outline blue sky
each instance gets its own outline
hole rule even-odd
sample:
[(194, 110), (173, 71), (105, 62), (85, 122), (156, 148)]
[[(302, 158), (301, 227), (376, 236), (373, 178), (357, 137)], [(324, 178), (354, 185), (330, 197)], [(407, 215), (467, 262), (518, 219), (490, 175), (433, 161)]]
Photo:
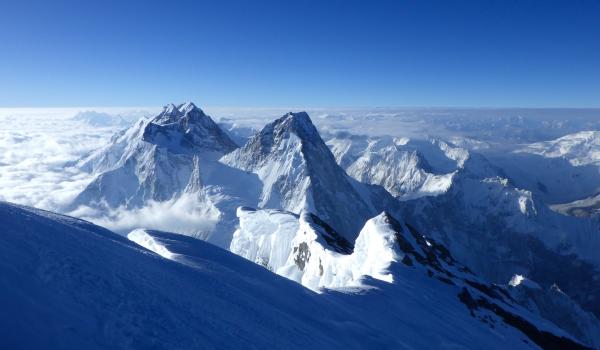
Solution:
[(224, 106), (369, 106), (429, 106), (600, 107), (600, 1), (565, 1), (270, 1), (5, 1), (0, 1), (0, 107), (60, 106), (156, 106), (172, 101), (194, 100), (201, 105)]

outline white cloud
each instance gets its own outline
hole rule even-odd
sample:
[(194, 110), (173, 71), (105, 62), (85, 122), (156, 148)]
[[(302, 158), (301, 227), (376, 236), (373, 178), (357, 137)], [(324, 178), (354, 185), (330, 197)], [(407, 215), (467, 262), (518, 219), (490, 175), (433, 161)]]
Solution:
[(193, 236), (200, 236), (204, 233), (210, 232), (219, 219), (219, 212), (213, 207), (200, 202), (195, 197), (183, 196), (176, 200), (162, 202), (150, 201), (144, 208), (134, 209), (126, 209), (122, 207), (106, 212), (100, 212), (84, 205), (69, 214), (90, 221), (114, 231), (124, 234), (138, 228), (144, 228), (167, 231), (176, 232)]
[(79, 109), (0, 109), (0, 181), (0, 200), (9, 201), (51, 210), (58, 211), (91, 181), (91, 176), (72, 166), (81, 157), (103, 145), (118, 129), (113, 126), (100, 128), (72, 119)]

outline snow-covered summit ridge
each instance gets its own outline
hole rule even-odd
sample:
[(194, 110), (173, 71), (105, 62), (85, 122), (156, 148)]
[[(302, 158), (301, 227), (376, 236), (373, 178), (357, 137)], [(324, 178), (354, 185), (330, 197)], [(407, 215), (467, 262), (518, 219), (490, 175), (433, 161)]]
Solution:
[[(324, 155), (328, 153), (323, 151), (322, 143), (324, 144), (315, 126), (306, 112), (301, 112), (295, 113), (289, 112), (280, 118), (267, 125), (236, 153), (227, 156), (223, 159), (228, 162), (234, 162), (238, 165), (243, 166), (250, 169), (254, 169), (259, 167), (269, 160), (269, 156), (273, 157), (273, 153), (282, 153), (285, 151), (297, 151), (305, 154), (309, 152), (307, 143), (312, 144), (314, 149)], [(249, 158), (250, 155), (256, 158)]]
[(129, 128), (114, 135), (108, 144), (85, 158), (79, 163), (80, 167), (90, 172), (99, 173), (123, 166), (134, 154), (144, 150), (161, 149), (174, 154), (193, 154), (212, 158), (219, 157), (238, 147), (214, 121), (192, 102), (176, 105), (172, 104), (166, 105), (160, 113), (153, 117), (142, 118)]
[(208, 116), (199, 108), (191, 102), (176, 106), (172, 104), (165, 106), (162, 112), (150, 120), (143, 133), (143, 140), (150, 143), (168, 147), (172, 152), (179, 153), (195, 153), (205, 151), (210, 151), (219, 152), (223, 154), (233, 150), (238, 147), (232, 139)]
[(344, 239), (315, 214), (305, 213), (299, 216), (288, 212), (247, 208), (238, 208), (240, 226), (234, 235), (230, 250), (235, 253), (269, 268), (269, 269), (298, 282), (312, 289), (330, 288), (359, 287), (363, 285), (362, 278), (366, 276), (392, 283), (395, 279), (390, 269), (396, 264), (401, 263), (406, 266), (425, 269), (430, 276), (435, 276), (443, 281), (462, 275), (471, 275), (470, 271), (455, 260), (444, 246), (417, 232), (413, 227), (396, 219), (385, 211), (367, 221), (354, 242), (350, 243)]

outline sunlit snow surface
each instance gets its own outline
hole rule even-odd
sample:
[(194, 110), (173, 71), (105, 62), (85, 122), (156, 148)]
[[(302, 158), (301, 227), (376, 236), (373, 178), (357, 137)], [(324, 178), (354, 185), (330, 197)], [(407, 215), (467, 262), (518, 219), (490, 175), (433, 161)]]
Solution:
[[(177, 263), (165, 259), (107, 230), (73, 218), (0, 202), (0, 328), (0, 344), (7, 349), (359, 349), (373, 348), (406, 349), (450, 348), (461, 349), (531, 349), (536, 348), (525, 335), (494, 317), (489, 317), (488, 322), (496, 322), (494, 328), (474, 318), (455, 295), (457, 288), (404, 268), (401, 288), (372, 279), (372, 290), (338, 292), (334, 291), (319, 295), (242, 258), (202, 241), (172, 233), (154, 232), (154, 246), (171, 252)], [(564, 337), (568, 335), (525, 311), (508, 308), (511, 312), (536, 322), (536, 326)]]

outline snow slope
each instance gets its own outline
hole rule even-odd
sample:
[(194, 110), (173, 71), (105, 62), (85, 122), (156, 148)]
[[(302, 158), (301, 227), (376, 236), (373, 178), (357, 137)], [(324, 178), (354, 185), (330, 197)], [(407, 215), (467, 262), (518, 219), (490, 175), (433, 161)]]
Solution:
[[(416, 142), (405, 139), (343, 135), (327, 141), (340, 165), (345, 166), (349, 174), (363, 181), (381, 185), (400, 199), (404, 200), (400, 215), (424, 232), (445, 243), (457, 258), (486, 279), (502, 284), (516, 272), (536, 277), (546, 289), (556, 283), (572, 298), (582, 305), (584, 309), (600, 314), (597, 301), (600, 275), (597, 251), (600, 244), (600, 234), (597, 221), (579, 220), (562, 216), (553, 212), (531, 191), (514, 187), (513, 177), (507, 178), (505, 171), (513, 175), (518, 163), (514, 157), (506, 157), (506, 165), (498, 167), (498, 162), (490, 162), (478, 152), (465, 150), (440, 141)], [(431, 168), (445, 169), (450, 176), (442, 191), (428, 191), (424, 179), (434, 179)], [(565, 167), (550, 166), (551, 172), (540, 168), (540, 176), (558, 180), (563, 179), (559, 174)], [(579, 186), (559, 185), (555, 186), (573, 195)], [(585, 333), (591, 322), (581, 321), (585, 324), (579, 334)], [(578, 311), (572, 309), (573, 318), (577, 318)], [(555, 321), (560, 323), (562, 316), (556, 316)], [(446, 145), (436, 149), (435, 145)], [(454, 154), (446, 152), (453, 149)], [(456, 163), (447, 163), (454, 159)]]
[(391, 346), (398, 343), (390, 338), (374, 338), (376, 331), (358, 317), (353, 317), (330, 301), (219, 248), (195, 239), (187, 238), (196, 257), (197, 268), (192, 268), (164, 259), (116, 234), (87, 222), (43, 211), (0, 202), (0, 347), (7, 349), (135, 349), (160, 348), (164, 349), (281, 348), (363, 348), (368, 345)]
[[(305, 249), (295, 250), (292, 266), (298, 270), (303, 269), (307, 277), (310, 273), (315, 279), (320, 275), (311, 273), (313, 261), (320, 261), (324, 270), (322, 279), (339, 282), (340, 289), (319, 289), (320, 297), (332, 301), (351, 314), (359, 318), (377, 330), (377, 339), (383, 340), (389, 337), (397, 340), (397, 348), (493, 348), (507, 346), (525, 348), (554, 345), (566, 348), (580, 348), (571, 337), (553, 325), (511, 302), (507, 292), (502, 287), (481, 285), (476, 278), (457, 264), (441, 246), (416, 236), (408, 242), (403, 234), (398, 235), (397, 224), (384, 214), (369, 221), (356, 243), (356, 252), (316, 251), (317, 243)], [(187, 237), (178, 242), (177, 235), (147, 230), (131, 232), (129, 238), (143, 245), (167, 250), (174, 259), (194, 267), (194, 251), (188, 248)], [(469, 295), (480, 304), (476, 307), (463, 299)], [(257, 220), (278, 221), (272, 218), (261, 217)], [(452, 275), (447, 266), (453, 266), (453, 272), (461, 275)], [(330, 260), (324, 260), (324, 253), (330, 254)], [(460, 280), (464, 276), (468, 276), (469, 280)], [(281, 220), (283, 212), (276, 215)], [(414, 240), (420, 240), (421, 245)], [(246, 214), (251, 210), (245, 209)]]
[(547, 319), (552, 320), (559, 326), (591, 346), (595, 348), (600, 348), (600, 322), (592, 313), (585, 311), (573, 300), (567, 295), (555, 284), (545, 289), (535, 282), (521, 275), (514, 275), (509, 284), (511, 287), (511, 294), (519, 304), (523, 305), (533, 312), (538, 314)]
[[(552, 341), (567, 348), (583, 348), (551, 325), (540, 321), (533, 329), (526, 312), (503, 306), (515, 319), (487, 316), (484, 307), (465, 304), (455, 295), (446, 293), (451, 286), (440, 289), (435, 279), (418, 280), (419, 287), (431, 287), (415, 293), (414, 285), (408, 284), (395, 294), (373, 280), (372, 289), (357, 293), (330, 291), (319, 296), (290, 281), (285, 280), (250, 262), (204, 242), (180, 235), (156, 232), (156, 244), (173, 250), (172, 256), (179, 256), (182, 264), (165, 259), (111, 232), (87, 222), (43, 211), (0, 202), (0, 302), (3, 312), (0, 318), (0, 341), (3, 348), (18, 349), (143, 349), (154, 348), (177, 349), (202, 348), (286, 349), (436, 348), (443, 347), (503, 349), (506, 345), (518, 349), (537, 348), (532, 344)], [(484, 295), (474, 294), (475, 300), (489, 300)], [(495, 323), (493, 329), (479, 318)]]
[[(383, 308), (390, 314), (410, 314), (416, 317), (426, 317), (411, 311), (411, 302), (439, 307), (441, 303), (446, 307), (456, 304), (457, 300), (447, 297), (458, 296), (459, 302), (466, 302), (467, 295), (475, 295), (488, 300), (479, 306), (489, 311), (493, 308), (481, 306), (490, 300), (498, 307), (491, 315), (479, 317), (478, 312), (488, 313), (475, 307), (471, 316), (497, 326), (495, 318), (502, 313), (501, 309), (519, 314), (542, 327), (556, 328), (539, 317), (527, 312), (511, 298), (508, 289), (484, 282), (455, 260), (447, 249), (438, 243), (418, 233), (411, 227), (397, 221), (387, 213), (383, 213), (367, 222), (353, 245), (347, 245), (347, 241), (339, 241), (335, 232), (313, 214), (296, 215), (289, 213), (241, 208), (238, 212), (240, 219), (240, 228), (234, 236), (231, 247), (232, 251), (251, 260), (260, 262), (269, 269), (325, 295), (332, 292), (353, 290), (371, 296), (377, 293), (383, 300), (371, 301), (372, 307)], [(445, 309), (442, 319), (449, 320), (453, 312)], [(586, 335), (597, 335), (596, 329), (587, 329)], [(274, 249), (273, 242), (279, 242), (278, 248)], [(581, 337), (589, 343), (590, 337)], [(596, 319), (589, 313), (590, 320)], [(572, 311), (571, 315), (580, 315)]]

